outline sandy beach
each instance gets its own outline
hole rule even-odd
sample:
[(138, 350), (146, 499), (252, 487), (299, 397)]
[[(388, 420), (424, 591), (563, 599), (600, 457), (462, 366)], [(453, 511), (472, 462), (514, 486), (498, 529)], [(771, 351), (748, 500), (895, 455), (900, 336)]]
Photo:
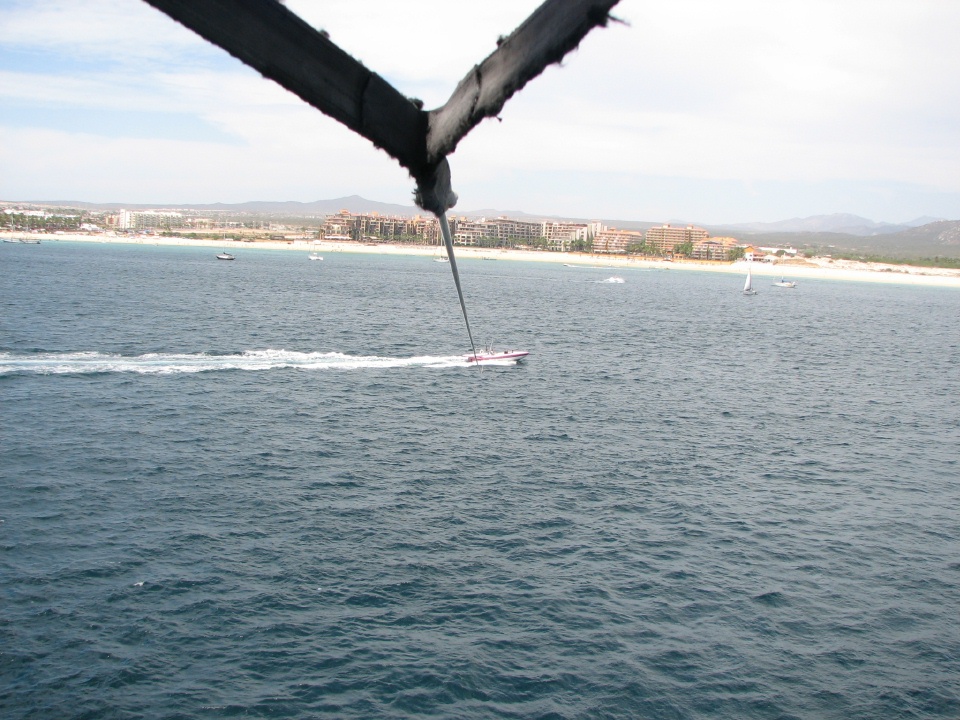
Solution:
[[(825, 258), (798, 259), (774, 263), (754, 262), (751, 270), (755, 277), (774, 278), (782, 277), (799, 282), (811, 278), (882, 283), (936, 286), (960, 288), (960, 270), (871, 263)], [(300, 240), (242, 242), (227, 240), (207, 240), (171, 237), (147, 236), (128, 237), (99, 234), (32, 234), (28, 237), (46, 242), (80, 242), (203, 247), (240, 253), (246, 250), (262, 249), (327, 253), (362, 253), (388, 255), (435, 256), (439, 249), (435, 246), (399, 245), (383, 243), (335, 242)], [(677, 261), (652, 260), (612, 255), (493, 249), (457, 246), (457, 257), (492, 260), (559, 263), (573, 266), (601, 268), (614, 270), (630, 268), (746, 274), (746, 261), (729, 262)], [(23, 237), (22, 233), (0, 233), (2, 239)]]

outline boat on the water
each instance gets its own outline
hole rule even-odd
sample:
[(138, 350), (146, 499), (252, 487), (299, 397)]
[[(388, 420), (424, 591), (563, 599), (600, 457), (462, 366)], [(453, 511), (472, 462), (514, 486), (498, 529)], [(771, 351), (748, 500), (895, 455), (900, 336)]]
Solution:
[(748, 271), (744, 286), (742, 291), (744, 295), (756, 295), (757, 291), (752, 287), (752, 270), (749, 260), (747, 265)]
[(216, 255), (217, 260), (235, 260), (235, 256), (227, 252), (223, 252)]
[(519, 362), (529, 355), (529, 351), (517, 350), (495, 351), (491, 349), (485, 349), (474, 354), (468, 354), (466, 357), (466, 362), (475, 364), (492, 363), (507, 361)]
[(773, 284), (774, 286), (788, 288), (793, 288), (797, 287), (797, 281), (788, 281), (781, 277), (779, 281), (775, 281)]
[(316, 260), (321, 261), (323, 260), (323, 256), (319, 255), (319, 254), (314, 252), (309, 255), (309, 260)]

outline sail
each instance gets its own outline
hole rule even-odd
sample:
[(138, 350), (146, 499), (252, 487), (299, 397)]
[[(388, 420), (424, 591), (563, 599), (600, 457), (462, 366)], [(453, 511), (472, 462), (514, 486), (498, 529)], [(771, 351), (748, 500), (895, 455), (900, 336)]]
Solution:
[(751, 269), (748, 263), (748, 271), (743, 290), (744, 293), (752, 291), (752, 278)]

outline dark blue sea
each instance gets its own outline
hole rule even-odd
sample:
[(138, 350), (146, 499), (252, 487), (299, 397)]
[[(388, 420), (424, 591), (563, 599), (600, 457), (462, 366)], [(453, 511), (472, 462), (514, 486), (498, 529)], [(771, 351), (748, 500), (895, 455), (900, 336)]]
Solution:
[(477, 369), (462, 361), (469, 348), (448, 266), (425, 258), (335, 253), (311, 263), (303, 252), (238, 249), (236, 262), (217, 262), (212, 249), (48, 242), (0, 246), (0, 714), (11, 719), (84, 718), (958, 718), (960, 711), (960, 292), (950, 289), (810, 279), (789, 290), (758, 281), (759, 295), (744, 297), (739, 276), (670, 270), (590, 269), (506, 261), (461, 260), (460, 267), (476, 341), (530, 350), (526, 363)]

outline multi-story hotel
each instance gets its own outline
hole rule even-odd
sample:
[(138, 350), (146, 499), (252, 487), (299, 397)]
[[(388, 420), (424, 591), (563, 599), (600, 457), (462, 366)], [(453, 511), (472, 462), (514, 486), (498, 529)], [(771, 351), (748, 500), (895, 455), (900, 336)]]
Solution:
[(482, 238), (487, 237), (487, 230), (486, 223), (471, 221), (465, 218), (454, 219), (452, 224), (451, 231), (454, 243), (462, 245), (473, 246), (479, 245)]
[(363, 214), (354, 214), (342, 209), (338, 214), (326, 216), (321, 232), (323, 236), (327, 238), (360, 240), (370, 238), (375, 238), (393, 241), (416, 237), (435, 245), (439, 236), (439, 225), (436, 219), (417, 216), (410, 218), (391, 216), (383, 216), (377, 213)]
[(116, 217), (116, 228), (127, 230), (139, 230), (156, 229), (171, 225), (179, 226), (182, 216), (180, 212), (166, 211), (134, 211), (120, 210)]
[(674, 227), (668, 224), (650, 228), (646, 232), (646, 245), (659, 253), (665, 254), (672, 253), (675, 247), (689, 242), (694, 244), (709, 237), (708, 231), (702, 228), (692, 226), (680, 227)]
[(581, 223), (555, 222), (542, 222), (542, 236), (547, 242), (548, 246), (555, 250), (566, 251), (572, 242), (579, 240), (586, 240), (591, 236), (595, 236), (602, 226), (598, 223), (585, 224)]
[(593, 251), (597, 253), (613, 254), (616, 253), (625, 253), (630, 246), (643, 244), (644, 236), (642, 232), (636, 231), (629, 231), (613, 229), (603, 229), (594, 236), (593, 243)]
[(338, 214), (327, 216), (321, 229), (321, 235), (326, 238), (347, 239), (351, 239), (355, 240), (359, 238), (358, 232), (355, 225), (355, 216), (347, 210), (341, 210)]
[(729, 237), (710, 237), (693, 243), (692, 250), (689, 257), (698, 260), (725, 261), (730, 259), (730, 252), (740, 245), (736, 239)]
[(498, 242), (505, 243), (511, 240), (517, 240), (525, 243), (535, 241), (543, 236), (543, 224), (539, 222), (520, 221), (502, 217), (489, 221), (480, 221), (487, 229), (488, 236), (497, 238)]

